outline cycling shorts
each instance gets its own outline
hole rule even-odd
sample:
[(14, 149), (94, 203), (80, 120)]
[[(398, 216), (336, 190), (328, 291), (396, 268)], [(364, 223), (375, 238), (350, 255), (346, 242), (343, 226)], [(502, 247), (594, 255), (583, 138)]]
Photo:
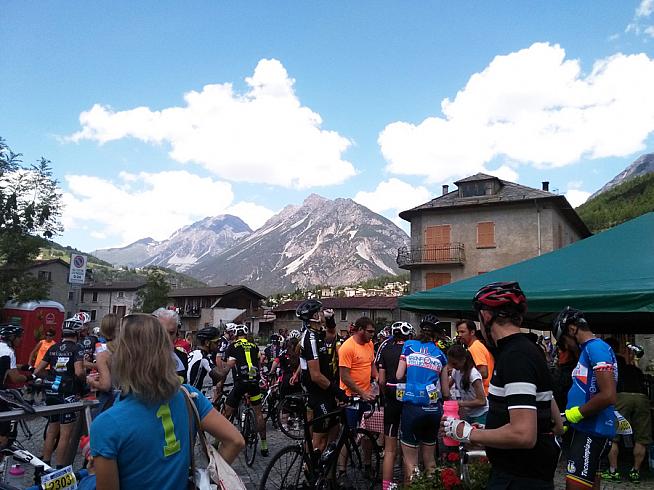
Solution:
[(568, 454), (568, 460), (566, 472), (566, 478), (592, 488), (599, 468), (600, 460), (605, 451), (610, 448), (611, 442), (608, 438), (588, 434), (573, 429)]
[(237, 409), (245, 394), (248, 394), (250, 398), (250, 403), (252, 406), (256, 406), (260, 405), (262, 400), (261, 391), (258, 383), (239, 383), (237, 382), (227, 397), (225, 404), (234, 409)]
[(437, 442), (437, 436), (439, 429), (442, 416), (442, 410), (440, 405), (426, 406), (420, 406), (405, 402), (403, 405), (401, 416), (401, 430), (400, 439), (402, 444), (412, 447), (418, 447), (420, 444), (425, 445), (435, 445)]
[(391, 398), (387, 396), (385, 399), (384, 410), (384, 434), (387, 436), (397, 438), (398, 436), (403, 404), (395, 398)]
[[(72, 403), (77, 402), (77, 396), (73, 395), (66, 397), (62, 395), (58, 395), (46, 394), (46, 398), (45, 401), (47, 406)], [(77, 412), (67, 412), (69, 413), (54, 414), (47, 417), (50, 423), (54, 423), (69, 424), (75, 422), (77, 419)]]
[[(314, 394), (310, 393), (308, 399), (308, 407), (312, 410), (314, 419), (327, 414), (336, 410), (336, 402), (334, 397), (327, 393)], [(338, 424), (338, 416), (334, 416), (325, 418), (311, 425), (314, 433), (327, 433), (333, 427)]]

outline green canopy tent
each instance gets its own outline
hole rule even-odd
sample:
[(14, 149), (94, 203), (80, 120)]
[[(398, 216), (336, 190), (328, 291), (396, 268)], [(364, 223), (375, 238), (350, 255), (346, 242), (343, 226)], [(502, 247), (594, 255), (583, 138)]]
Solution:
[(618, 329), (623, 332), (654, 332), (654, 213), (649, 213), (611, 229), (553, 252), (478, 276), (400, 298), (399, 308), (416, 312), (429, 311), (453, 317), (472, 318), (472, 297), (481, 286), (496, 281), (518, 281), (528, 298), (528, 313), (525, 325), (534, 328), (549, 329), (552, 314), (569, 305), (584, 311), (593, 327), (601, 331)]

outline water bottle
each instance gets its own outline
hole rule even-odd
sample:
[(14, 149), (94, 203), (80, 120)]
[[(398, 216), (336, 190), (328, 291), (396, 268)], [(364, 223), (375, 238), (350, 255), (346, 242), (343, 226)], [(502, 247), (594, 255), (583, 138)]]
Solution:
[[(457, 401), (444, 401), (444, 409), (443, 417), (450, 417), (455, 419), (459, 419), (459, 407)], [(456, 440), (446, 436), (443, 440), (444, 444), (451, 447), (458, 446), (460, 443)]]

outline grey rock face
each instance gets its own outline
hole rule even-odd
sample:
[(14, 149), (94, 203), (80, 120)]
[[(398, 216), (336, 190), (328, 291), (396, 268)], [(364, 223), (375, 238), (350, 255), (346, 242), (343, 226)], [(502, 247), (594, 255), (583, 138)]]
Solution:
[(632, 178), (654, 172), (654, 153), (642, 155), (638, 158), (630, 165), (616, 176), (599, 190), (592, 195), (590, 199)]

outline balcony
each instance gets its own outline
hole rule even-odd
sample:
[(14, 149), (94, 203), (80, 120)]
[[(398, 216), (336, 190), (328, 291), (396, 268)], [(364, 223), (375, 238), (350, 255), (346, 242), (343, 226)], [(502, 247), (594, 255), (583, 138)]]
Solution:
[(464, 244), (456, 242), (446, 244), (412, 248), (404, 247), (399, 248), (396, 260), (399, 268), (410, 269), (415, 266), (426, 265), (435, 265), (442, 264), (446, 265), (461, 264), (465, 263), (465, 253)]

